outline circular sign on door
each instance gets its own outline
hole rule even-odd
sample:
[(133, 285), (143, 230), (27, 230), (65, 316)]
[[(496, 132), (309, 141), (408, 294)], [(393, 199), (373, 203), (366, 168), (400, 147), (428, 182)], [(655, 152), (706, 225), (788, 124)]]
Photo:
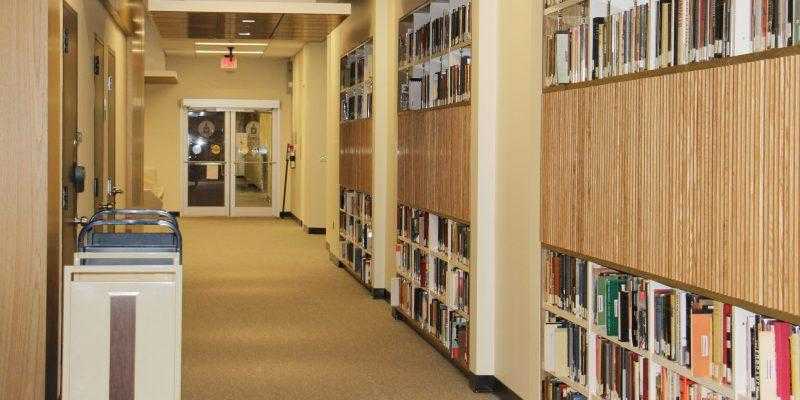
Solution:
[(198, 126), (198, 130), (201, 136), (208, 138), (214, 133), (215, 127), (215, 126), (213, 122), (209, 120), (205, 120), (201, 122), (200, 122)]
[(210, 148), (212, 154), (215, 155), (219, 155), (221, 151), (221, 146), (217, 144), (213, 144)]

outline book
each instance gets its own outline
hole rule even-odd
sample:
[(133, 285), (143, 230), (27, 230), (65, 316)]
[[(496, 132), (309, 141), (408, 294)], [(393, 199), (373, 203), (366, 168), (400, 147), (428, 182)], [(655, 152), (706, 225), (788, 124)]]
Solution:
[(713, 327), (712, 314), (704, 314), (696, 313), (691, 315), (691, 326), (692, 332), (691, 341), (692, 345), (691, 356), (691, 371), (694, 376), (711, 378), (712, 373), (712, 337)]
[(620, 315), (619, 308), (619, 297), (621, 281), (619, 276), (614, 276), (609, 278), (606, 288), (607, 288), (606, 295), (606, 319), (607, 335), (612, 336), (619, 336), (619, 319)]
[(791, 353), (790, 357), (791, 363), (791, 381), (792, 395), (795, 400), (800, 399), (800, 331), (796, 326), (790, 338), (790, 349)]

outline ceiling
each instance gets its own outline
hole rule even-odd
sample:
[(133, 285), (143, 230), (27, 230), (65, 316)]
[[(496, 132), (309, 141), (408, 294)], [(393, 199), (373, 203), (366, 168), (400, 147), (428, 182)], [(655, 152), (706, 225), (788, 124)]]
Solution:
[[(311, 0), (258, 0), (254, 1), (228, 0), (223, 1), (203, 0), (150, 0), (149, 13), (159, 32), (162, 47), (167, 55), (202, 55), (198, 51), (216, 54), (226, 49), (229, 44), (234, 43), (235, 51), (249, 53), (242, 56), (276, 58), (291, 58), (308, 42), (320, 42), (350, 14), (350, 4), (336, 0), (315, 1)], [(197, 43), (225, 43), (218, 45), (201, 45)]]
[(307, 42), (319, 42), (324, 41), (329, 33), (345, 19), (346, 15), (314, 14), (270, 14), (224, 13), (172, 12), (152, 12), (151, 14), (163, 39), (262, 39), (293, 40)]

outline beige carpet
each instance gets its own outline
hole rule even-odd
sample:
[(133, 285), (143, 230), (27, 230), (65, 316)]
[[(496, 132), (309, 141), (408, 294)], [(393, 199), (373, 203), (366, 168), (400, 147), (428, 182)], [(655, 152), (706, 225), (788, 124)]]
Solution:
[(349, 275), (330, 264), (322, 236), (305, 235), (295, 222), (267, 219), (182, 219), (184, 238), (183, 400), (236, 399), (407, 399), (495, 399), (491, 395), (472, 394), (465, 377), (403, 323), (393, 320), (387, 302), (372, 299)]

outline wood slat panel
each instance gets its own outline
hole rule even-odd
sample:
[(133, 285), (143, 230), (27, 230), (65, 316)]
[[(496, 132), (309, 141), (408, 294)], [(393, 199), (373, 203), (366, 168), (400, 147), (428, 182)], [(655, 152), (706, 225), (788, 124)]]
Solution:
[(340, 147), (339, 176), (340, 186), (366, 193), (372, 193), (373, 159), (373, 152), (372, 119), (363, 119), (340, 124)]
[[(59, 205), (48, 204), (48, 183), (60, 181), (58, 174), (48, 174), (48, 150), (48, 128), (48, 2), (41, 0), (27, 1), (0, 1), (0, 55), (5, 61), (0, 71), (0, 86), (5, 94), (0, 99), (0, 108), (4, 115), (3, 127), (0, 131), (0, 143), (3, 149), (0, 159), (0, 202), (4, 210), (0, 213), (0, 223), (3, 227), (3, 238), (0, 242), (0, 362), (0, 399), (45, 399), (45, 368), (46, 346), (58, 343), (46, 342), (45, 331), (57, 327), (58, 315), (47, 317), (48, 308), (58, 307), (58, 299), (49, 297), (47, 267), (48, 230), (48, 209)], [(51, 43), (61, 46), (60, 32)], [(60, 12), (55, 8), (56, 19), (61, 20)], [(58, 112), (58, 100), (55, 109), (50, 108), (50, 112)], [(57, 89), (52, 89), (60, 99), (61, 95)], [(59, 219), (56, 231), (62, 226)], [(56, 138), (60, 139), (60, 132), (56, 132)]]
[(469, 104), (465, 104), (421, 111), (404, 112), (399, 114), (398, 121), (398, 198), (400, 203), (430, 211), (443, 216), (469, 221), (470, 207), (470, 170), (471, 108)]
[(800, 100), (800, 81), (790, 78), (800, 76), (800, 54), (728, 65), (545, 93), (543, 106), (542, 139), (542, 240), (546, 244), (607, 261), (744, 302), (793, 315), (800, 315), (800, 273), (796, 265), (800, 250), (800, 202), (796, 201), (800, 185)]

